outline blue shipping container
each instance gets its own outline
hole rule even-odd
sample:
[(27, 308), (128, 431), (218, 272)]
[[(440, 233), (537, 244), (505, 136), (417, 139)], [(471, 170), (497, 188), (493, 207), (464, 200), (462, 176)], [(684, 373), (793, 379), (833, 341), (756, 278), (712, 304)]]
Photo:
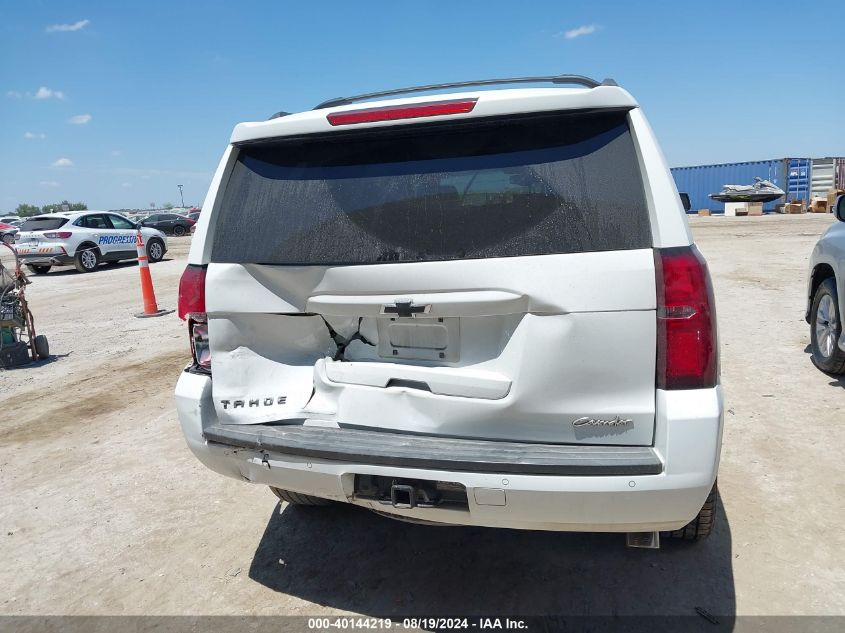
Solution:
[(811, 159), (807, 158), (792, 158), (786, 159), (787, 169), (786, 173), (787, 183), (787, 201), (802, 200), (808, 205), (810, 198), (811, 174)]
[[(770, 181), (782, 189), (787, 190), (786, 165), (790, 159), (777, 159), (773, 160), (671, 168), (671, 171), (679, 192), (688, 192), (691, 203), (690, 213), (695, 213), (700, 209), (709, 209), (716, 212), (724, 212), (724, 203), (712, 200), (707, 195), (721, 191), (726, 184), (750, 185), (754, 183), (754, 178), (759, 177)], [(764, 211), (773, 211), (776, 205), (785, 202), (784, 197), (764, 204)]]

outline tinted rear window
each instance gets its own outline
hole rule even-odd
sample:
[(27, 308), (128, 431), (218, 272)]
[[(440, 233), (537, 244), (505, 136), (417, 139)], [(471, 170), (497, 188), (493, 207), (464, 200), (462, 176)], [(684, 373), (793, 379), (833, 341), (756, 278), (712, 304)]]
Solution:
[(20, 227), (20, 231), (41, 231), (54, 230), (62, 226), (68, 222), (68, 218), (32, 218), (24, 221)]
[(212, 250), (213, 262), (309, 265), (445, 260), (646, 248), (651, 246), (650, 227), (639, 166), (625, 111), (482, 121), (461, 125), (394, 128), (389, 130), (242, 147), (223, 195)]

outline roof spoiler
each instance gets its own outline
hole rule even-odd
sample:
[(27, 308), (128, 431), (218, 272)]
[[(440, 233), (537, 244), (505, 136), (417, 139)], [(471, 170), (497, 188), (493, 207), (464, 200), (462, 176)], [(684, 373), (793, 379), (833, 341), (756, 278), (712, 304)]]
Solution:
[(584, 86), (588, 88), (595, 88), (601, 86), (615, 86), (619, 85), (612, 79), (604, 79), (601, 83), (583, 75), (559, 75), (490, 79), (426, 85), (368, 93), (355, 96), (335, 98), (322, 102), (313, 109), (316, 110), (350, 104), (360, 101), (382, 97), (464, 87), (503, 85), (510, 84), (533, 83), (571, 84)]
[[(312, 109), (317, 110), (351, 104), (360, 101), (382, 97), (464, 87), (501, 85), (527, 83), (543, 83), (580, 85), (591, 89), (601, 86), (618, 86), (617, 82), (609, 77), (600, 82), (587, 76), (565, 74), (558, 75), (508, 78), (477, 80), (418, 86), (368, 93), (354, 96), (334, 98), (321, 103)], [(291, 113), (281, 111), (272, 115), (269, 120), (287, 116)]]

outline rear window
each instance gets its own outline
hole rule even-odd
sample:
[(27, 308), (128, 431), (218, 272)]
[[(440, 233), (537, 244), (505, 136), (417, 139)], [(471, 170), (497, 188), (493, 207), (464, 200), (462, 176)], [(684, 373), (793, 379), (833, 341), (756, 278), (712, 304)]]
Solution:
[(36, 218), (38, 217), (25, 220), (20, 227), (20, 231), (43, 231), (54, 230), (62, 226), (68, 222), (68, 218), (56, 218), (52, 217), (46, 218)]
[(412, 126), (243, 146), (222, 197), (211, 257), (215, 262), (314, 265), (446, 260), (647, 248), (651, 246), (650, 226), (637, 156), (627, 121), (626, 111), (476, 121), (471, 124)]

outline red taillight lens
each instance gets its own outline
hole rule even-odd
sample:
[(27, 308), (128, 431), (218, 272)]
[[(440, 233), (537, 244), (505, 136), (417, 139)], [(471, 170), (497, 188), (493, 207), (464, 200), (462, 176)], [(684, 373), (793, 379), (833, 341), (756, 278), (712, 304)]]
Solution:
[(333, 126), (373, 122), (466, 113), (471, 112), (476, 104), (477, 99), (454, 100), (394, 106), (378, 107), (334, 113), (327, 115), (328, 122)]
[(656, 275), (657, 301), (657, 385), (660, 389), (693, 389), (714, 387), (718, 381), (718, 347), (714, 299), (712, 286), (705, 261), (695, 246), (663, 249), (654, 249)]
[(204, 315), (206, 311), (205, 302), (205, 292), (206, 266), (188, 265), (180, 279), (178, 301), (178, 314), (180, 319), (184, 320), (194, 314), (200, 314)]
[(44, 232), (44, 236), (48, 238), (57, 238), (66, 239), (72, 236), (72, 232), (63, 231), (61, 232)]
[(195, 368), (210, 371), (211, 365), (205, 297), (206, 266), (188, 265), (182, 275), (179, 285), (178, 310), (179, 317), (183, 320), (187, 319), (192, 354)]

